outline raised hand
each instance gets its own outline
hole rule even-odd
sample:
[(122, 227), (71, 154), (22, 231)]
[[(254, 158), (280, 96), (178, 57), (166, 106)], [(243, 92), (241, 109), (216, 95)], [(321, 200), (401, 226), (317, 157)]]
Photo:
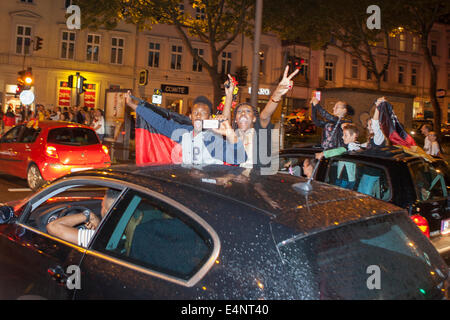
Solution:
[(229, 73), (228, 75), (228, 79), (224, 84), (225, 92), (226, 96), (232, 96), (236, 86), (235, 81), (231, 75)]
[(282, 98), (282, 96), (286, 94), (293, 87), (293, 83), (292, 78), (296, 76), (300, 69), (296, 69), (295, 71), (288, 75), (289, 70), (289, 66), (286, 66), (282, 79), (278, 85), (273, 95), (271, 96), (276, 100), (278, 100)]

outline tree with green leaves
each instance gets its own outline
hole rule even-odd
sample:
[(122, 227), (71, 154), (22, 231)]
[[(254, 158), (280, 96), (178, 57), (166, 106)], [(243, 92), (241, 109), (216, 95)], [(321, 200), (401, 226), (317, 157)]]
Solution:
[[(367, 8), (374, 3), (370, 0), (344, 0), (340, 1), (320, 0), (284, 0), (274, 1), (266, 0), (264, 4), (266, 12), (264, 19), (266, 29), (278, 33), (283, 39), (309, 43), (312, 48), (325, 48), (333, 46), (359, 60), (364, 67), (375, 77), (378, 89), (380, 89), (382, 76), (389, 66), (392, 52), (388, 38), (398, 26), (395, 19), (398, 10), (398, 6), (395, 1), (381, 0), (376, 2), (381, 10), (381, 29), (368, 29), (367, 20), (370, 16), (367, 12)], [(377, 56), (380, 50), (384, 51), (386, 58), (381, 64)], [(380, 46), (380, 42), (386, 44)]]
[[(140, 29), (150, 29), (155, 24), (165, 24), (174, 26), (184, 44), (195, 60), (199, 61), (207, 71), (212, 81), (214, 92), (214, 106), (218, 105), (223, 94), (221, 88), (223, 76), (219, 67), (219, 59), (222, 53), (236, 38), (241, 33), (248, 33), (252, 26), (254, 1), (250, 0), (189, 0), (189, 4), (198, 14), (192, 14), (187, 10), (183, 10), (184, 1), (180, 0), (80, 0), (75, 0), (75, 4), (79, 5), (83, 14), (82, 28), (96, 28), (103, 26), (109, 29), (115, 28), (119, 22), (124, 22), (137, 25)], [(198, 54), (193, 44), (193, 40), (199, 40), (209, 46), (209, 59)]]
[(434, 131), (440, 136), (441, 131), (442, 113), (436, 93), (437, 89), (437, 70), (433, 61), (430, 44), (430, 37), (434, 24), (438, 22), (443, 18), (447, 18), (450, 14), (450, 2), (443, 0), (416, 0), (410, 1), (402, 0), (398, 2), (403, 6), (402, 14), (398, 16), (399, 21), (401, 21), (403, 27), (408, 31), (420, 37), (420, 47), (423, 54), (430, 73), (429, 94), (433, 109), (434, 125)]

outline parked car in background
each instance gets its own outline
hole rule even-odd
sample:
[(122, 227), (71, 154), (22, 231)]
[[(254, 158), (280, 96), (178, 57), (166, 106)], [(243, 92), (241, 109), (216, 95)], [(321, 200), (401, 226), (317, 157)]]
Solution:
[(74, 123), (54, 121), (40, 121), (22, 124), (14, 127), (4, 134), (0, 139), (0, 172), (26, 179), (31, 189), (35, 190), (45, 183), (72, 172), (89, 169), (107, 167), (111, 165), (108, 148), (102, 145), (93, 129), (87, 126)]
[[(314, 179), (320, 181), (354, 190), (394, 204), (406, 209), (421, 229), (432, 241), (440, 253), (450, 252), (450, 171), (447, 162), (437, 158), (431, 163), (419, 156), (410, 154), (397, 147), (386, 147), (358, 151), (327, 159), (322, 159), (316, 172)], [(294, 170), (291, 168), (290, 172), (294, 172), (302, 176), (301, 167), (305, 158), (313, 159), (316, 152), (322, 152), (320, 148), (306, 147), (282, 150), (280, 154), (280, 170), (286, 173), (290, 171), (283, 165), (289, 161), (299, 167)]]
[[(307, 180), (287, 175), (260, 175), (243, 168), (213, 165), (201, 168), (177, 166), (148, 167), (116, 166), (107, 169), (78, 172), (59, 179), (13, 207), (1, 206), (0, 241), (0, 298), (99, 299), (238, 300), (247, 299), (443, 299), (449, 294), (448, 267), (428, 240), (417, 228), (403, 209), (369, 196), (315, 181), (311, 194), (303, 194), (298, 184)], [(114, 189), (121, 193), (109, 209), (88, 247), (81, 247), (48, 234), (45, 225), (59, 217), (88, 210), (98, 214), (106, 189)], [(367, 279), (373, 275), (373, 268), (379, 271), (382, 286), (374, 291)], [(75, 270), (80, 270), (78, 287), (70, 280)]]

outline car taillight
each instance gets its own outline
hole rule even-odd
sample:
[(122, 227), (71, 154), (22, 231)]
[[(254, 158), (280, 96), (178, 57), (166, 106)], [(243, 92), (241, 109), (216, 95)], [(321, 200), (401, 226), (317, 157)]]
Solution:
[(58, 158), (58, 155), (56, 151), (56, 148), (52, 146), (47, 146), (45, 151), (48, 156), (54, 158)]
[(419, 228), (423, 234), (429, 238), (430, 237), (430, 233), (428, 221), (422, 216), (420, 215), (415, 215), (411, 216), (411, 218), (413, 221)]
[(108, 155), (109, 153), (109, 152), (108, 148), (104, 145), (102, 145), (102, 148), (105, 154)]

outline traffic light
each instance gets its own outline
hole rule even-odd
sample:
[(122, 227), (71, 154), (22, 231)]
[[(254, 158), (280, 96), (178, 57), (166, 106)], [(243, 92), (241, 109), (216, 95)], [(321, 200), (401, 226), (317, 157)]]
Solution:
[(141, 70), (139, 74), (139, 85), (143, 86), (147, 85), (148, 81), (148, 70), (144, 69), (145, 70)]
[(23, 85), (19, 83), (18, 83), (16, 87), (15, 96), (17, 98), (18, 98), (20, 94), (23, 90)]
[(32, 68), (28, 68), (27, 70), (22, 70), (18, 72), (19, 78), (18, 76), (17, 82), (22, 88), (24, 90), (29, 90), (33, 84), (34, 81), (32, 73)]
[(78, 93), (81, 94), (85, 92), (86, 86), (85, 82), (87, 79), (80, 75), (78, 75), (77, 80), (77, 84), (76, 88), (78, 89)]
[(289, 74), (293, 72), (297, 69), (299, 69), (300, 70), (299, 74), (303, 74), (304, 65), (304, 59), (300, 57), (294, 56), (288, 56), (288, 62), (287, 60), (289, 67)]
[(26, 72), (25, 73), (24, 78), (24, 82), (26, 89), (29, 89), (33, 83), (34, 81), (32, 73), (32, 68), (28, 68)]
[(73, 75), (69, 75), (68, 78), (68, 86), (69, 88), (73, 88), (73, 80), (74, 76)]
[(37, 36), (35, 39), (36, 43), (35, 44), (35, 51), (37, 51), (43, 48), (42, 47), (43, 40), (42, 38)]

